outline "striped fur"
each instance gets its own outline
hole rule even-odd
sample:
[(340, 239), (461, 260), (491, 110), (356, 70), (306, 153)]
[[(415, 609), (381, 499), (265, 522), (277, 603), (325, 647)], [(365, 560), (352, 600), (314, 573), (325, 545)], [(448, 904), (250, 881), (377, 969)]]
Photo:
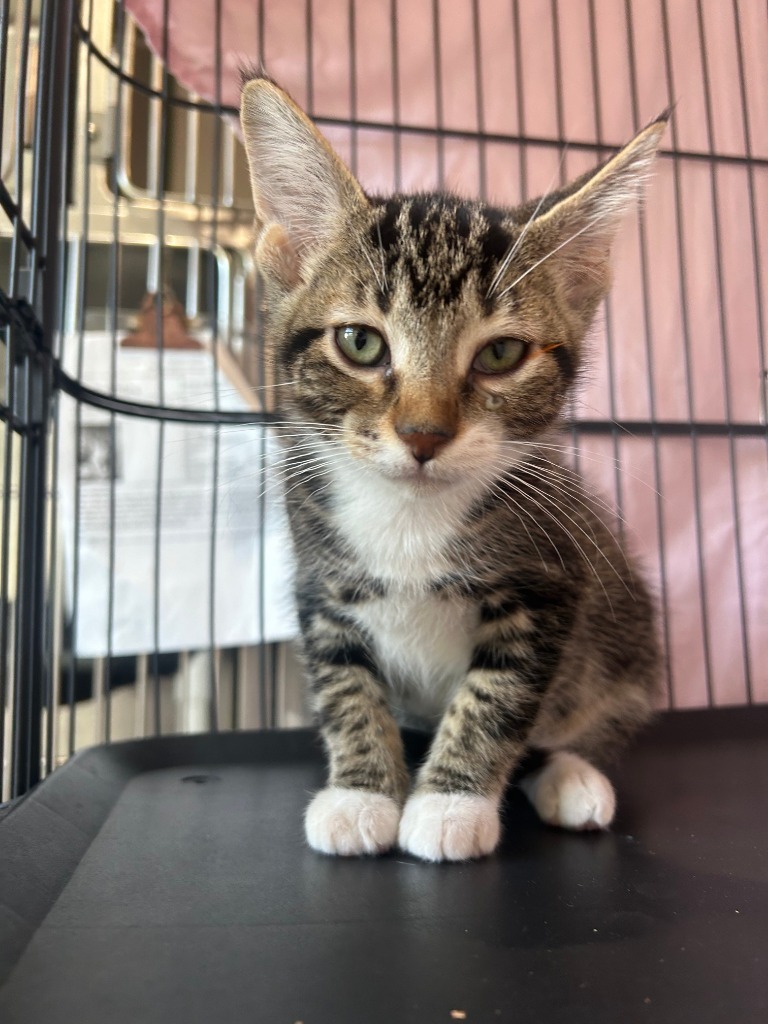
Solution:
[[(572, 827), (603, 827), (613, 814), (612, 789), (594, 765), (610, 757), (650, 715), (659, 670), (653, 606), (646, 587), (605, 521), (604, 507), (562, 463), (554, 429), (583, 362), (584, 337), (610, 280), (609, 247), (622, 214), (635, 199), (663, 132), (664, 118), (650, 125), (606, 165), (558, 193), (511, 211), (441, 193), (369, 199), (288, 95), (266, 79), (255, 79), (244, 86), (242, 117), (257, 214), (256, 260), (266, 288), (268, 342), (280, 393), (287, 503), (297, 559), (296, 594), (309, 687), (329, 756), (329, 783), (307, 812), (307, 836), (316, 849), (344, 854), (384, 851), (398, 840), (404, 849), (428, 860), (460, 859), (489, 853), (499, 837), (498, 804), (514, 769), (526, 752), (537, 748), (551, 757), (526, 790), (545, 821)], [(335, 328), (363, 324), (385, 338), (389, 357), (373, 368), (351, 363), (334, 342)], [(430, 753), (412, 783), (405, 766), (397, 721), (415, 721), (435, 731)], [(515, 370), (495, 375), (478, 370), (477, 353), (505, 336), (523, 340), (525, 356)]]

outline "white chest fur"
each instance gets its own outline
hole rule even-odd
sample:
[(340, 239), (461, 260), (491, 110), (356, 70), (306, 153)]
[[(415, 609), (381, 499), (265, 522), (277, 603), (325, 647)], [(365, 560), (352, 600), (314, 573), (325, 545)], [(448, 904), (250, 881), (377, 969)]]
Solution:
[(440, 717), (469, 667), (477, 618), (476, 610), (464, 601), (448, 600), (424, 591), (393, 588), (387, 597), (367, 604), (356, 611), (356, 617), (373, 640), (377, 658), (389, 682), (393, 696), (393, 710), (409, 717), (432, 720)]
[(366, 572), (379, 579), (409, 587), (427, 584), (456, 569), (449, 548), (478, 486), (474, 483), (442, 491), (421, 493), (402, 484), (395, 483), (345, 463), (334, 468), (335, 525), (356, 553)]
[(361, 625), (372, 638), (378, 660), (386, 674), (400, 710), (420, 718), (434, 719), (441, 714), (469, 667), (478, 612), (468, 601), (438, 595), (430, 590), (430, 583), (456, 568), (448, 550), (467, 508), (468, 493), (455, 492), (421, 495), (368, 474), (344, 474), (337, 480), (335, 524), (357, 555), (365, 572), (387, 584), (387, 596), (353, 610)]

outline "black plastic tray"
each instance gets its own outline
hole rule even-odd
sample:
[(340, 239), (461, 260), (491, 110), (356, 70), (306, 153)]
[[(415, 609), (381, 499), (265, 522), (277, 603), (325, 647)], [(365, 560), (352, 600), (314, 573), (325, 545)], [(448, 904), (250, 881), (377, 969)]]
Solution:
[(579, 1024), (711, 1024), (768, 1021), (768, 707), (668, 714), (649, 730), (616, 771), (620, 812), (611, 833), (575, 835), (542, 826), (517, 790), (509, 795), (503, 848), (485, 862), (427, 866), (396, 852), (380, 859), (326, 859), (304, 847), (301, 818), (308, 794), (323, 782), (320, 744), (311, 732), (240, 733), (154, 739), (97, 748), (73, 759), (0, 821), (0, 1021), (4, 1024), (295, 1024), (449, 1024), (453, 1021)]

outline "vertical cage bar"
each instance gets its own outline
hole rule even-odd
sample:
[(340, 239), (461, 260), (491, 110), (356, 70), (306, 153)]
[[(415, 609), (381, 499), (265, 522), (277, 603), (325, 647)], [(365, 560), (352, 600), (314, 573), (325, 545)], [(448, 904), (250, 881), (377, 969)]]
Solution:
[[(562, 60), (562, 44), (560, 28), (560, 19), (559, 0), (551, 0), (551, 10), (553, 34), (553, 50), (555, 85), (555, 110), (558, 140), (560, 146), (567, 147), (567, 141), (565, 137), (564, 118), (564, 90)], [(565, 184), (565, 152), (559, 168), (559, 185)]]
[(437, 184), (439, 189), (445, 188), (445, 143), (443, 97), (442, 76), (442, 51), (440, 21), (440, 9), (439, 0), (432, 0), (433, 56), (433, 61), (435, 92), (435, 118), (437, 145)]
[(390, 52), (392, 79), (393, 141), (393, 168), (394, 192), (399, 192), (402, 187), (402, 159), (401, 114), (400, 73), (397, 0), (390, 0)]
[[(30, 255), (22, 238), (24, 224), (24, 168), (27, 84), (32, 5), (30, 0), (23, 0), (23, 13), (21, 19), (21, 32), (17, 52), (18, 56), (17, 87), (15, 112), (14, 169), (16, 215), (13, 222), (10, 265), (10, 295), (19, 296), (20, 263), (23, 252), (27, 252), (28, 260)], [(28, 281), (23, 291), (28, 293)]]
[(201, 251), (199, 241), (195, 239), (187, 252), (186, 295), (186, 314), (189, 319), (194, 319), (199, 315), (200, 305)]
[[(45, 778), (53, 746), (51, 684), (47, 644), (47, 624), (48, 602), (47, 577), (49, 569), (48, 556), (48, 462), (50, 394), (47, 364), (41, 352), (36, 389), (39, 394), (40, 429), (36, 440), (41, 460), (38, 479), (41, 525), (36, 556), (38, 567), (34, 596), (36, 623), (33, 633), (38, 667), (39, 708), (32, 707), (32, 729), (38, 733), (40, 746), (37, 764), (39, 778)], [(29, 296), (36, 309), (40, 310), (41, 287), (45, 282), (46, 240), (43, 236), (50, 200), (48, 175), (44, 173), (49, 157), (50, 120), (44, 106), (44, 90), (45, 78), (40, 55), (48, 52), (51, 14), (48, 4), (42, 3), (38, 17), (38, 51), (32, 155), (32, 198), (31, 223), (36, 249), (30, 270)], [(47, 341), (41, 338), (44, 351)]]
[[(59, 763), (61, 744), (61, 696), (64, 609), (63, 576), (60, 565), (61, 553), (59, 545), (54, 541), (57, 519), (56, 491), (58, 476), (58, 439), (55, 435), (52, 457), (54, 461), (52, 476), (52, 492), (50, 522), (51, 544), (51, 570), (49, 591), (51, 612), (48, 625), (49, 634), (47, 639), (51, 677), (50, 693), (51, 731), (50, 743), (51, 747), (48, 763), (49, 772), (53, 770)], [(52, 422), (57, 425), (56, 394), (54, 390), (53, 397)]]
[(92, 660), (90, 674), (93, 697), (94, 729), (95, 738), (98, 743), (108, 742), (107, 735), (107, 723), (106, 719), (107, 711), (105, 696), (105, 659), (101, 657), (96, 657)]
[[(564, 91), (559, 0), (551, 0), (551, 8), (553, 32), (553, 50), (555, 81), (555, 110), (558, 141), (562, 149), (558, 172), (558, 183), (561, 187), (566, 183), (567, 173), (567, 141), (565, 137), (564, 116)], [(571, 443), (570, 450), (562, 453), (568, 463), (578, 472), (580, 463), (579, 438), (576, 410), (576, 398), (572, 395), (568, 398), (567, 413)], [(517, 81), (519, 114), (520, 118), (519, 134), (524, 134), (522, 91), (522, 68), (519, 69)], [(519, 40), (519, 14), (516, 2), (514, 7), (516, 30), (516, 52), (521, 60), (521, 48)], [(523, 149), (521, 145), (521, 176), (524, 171)]]
[[(186, 150), (184, 172), (184, 197), (187, 202), (192, 203), (198, 202), (198, 160), (200, 144), (200, 125), (201, 115), (197, 108), (186, 113)], [(191, 98), (198, 99), (195, 93)]]
[[(49, 355), (55, 353), (57, 339), (62, 326), (66, 250), (65, 235), (61, 228), (65, 203), (70, 98), (73, 10), (70, 0), (59, 4), (45, 0), (40, 10), (35, 128), (34, 165), (32, 187), (34, 191), (33, 230), (40, 247), (33, 282), (33, 295), (42, 327), (43, 349)], [(53, 769), (58, 707), (58, 649), (55, 642), (60, 610), (58, 595), (57, 497), (58, 461), (56, 422), (57, 403), (51, 386), (46, 363), (42, 376), (41, 443), (45, 460), (42, 466), (44, 512), (41, 562), (40, 631), (43, 701), (47, 710), (42, 770), (44, 774)]]
[[(643, 310), (643, 335), (646, 357), (648, 406), (651, 431), (655, 509), (659, 555), (661, 622), (665, 663), (665, 680), (667, 704), (671, 707), (674, 703), (671, 655), (671, 641), (669, 623), (669, 601), (664, 514), (663, 510), (660, 447), (656, 401), (656, 380), (650, 299), (649, 250), (645, 218), (640, 216), (638, 223), (641, 287)], [(627, 45), (633, 122), (636, 126), (640, 121), (636, 56), (632, 12), (632, 0), (625, 0), (625, 20), (627, 28)]]
[(358, 113), (356, 39), (355, 0), (348, 0), (347, 9), (347, 29), (349, 60), (350, 116), (351, 125), (350, 132), (350, 169), (355, 176), (358, 172), (358, 154), (359, 132), (357, 127)]
[[(688, 422), (690, 426), (690, 441), (692, 466), (697, 569), (699, 578), (699, 608), (701, 617), (703, 652), (706, 677), (705, 681), (708, 705), (713, 706), (713, 686), (711, 644), (709, 629), (707, 577), (704, 554), (704, 544), (700, 500), (701, 495), (699, 441), (694, 425), (694, 395), (691, 356), (691, 334), (688, 310), (689, 293), (683, 232), (682, 186), (679, 160), (675, 157), (673, 164), (675, 223), (679, 285), (681, 300), (681, 313)], [(675, 97), (671, 38), (667, 0), (660, 0), (662, 28), (664, 45), (664, 62), (668, 96)], [(676, 121), (672, 119), (670, 127), (673, 149), (678, 150)]]
[[(307, 103), (307, 110), (310, 115), (314, 115), (314, 70), (313, 66), (314, 56), (313, 23), (314, 12), (312, 0), (305, 0), (304, 12), (306, 47), (305, 76)], [(260, 42), (263, 48), (263, 2), (260, 6), (260, 15), (262, 15), (262, 23), (259, 34)], [(261, 59), (262, 65), (264, 60), (262, 48)]]
[(14, 454), (14, 432), (12, 426), (13, 411), (16, 406), (15, 387), (15, 377), (13, 366), (11, 326), (4, 328), (4, 348), (6, 391), (5, 399), (9, 417), (4, 424), (3, 505), (0, 563), (2, 570), (0, 578), (0, 803), (4, 800), (5, 790), (3, 778), (6, 752), (6, 709), (9, 709), (12, 696), (13, 677), (9, 669), (12, 663), (9, 658), (9, 643), (12, 635), (9, 629), (11, 613), (10, 588), (11, 519)]
[[(623, 501), (623, 481), (621, 475), (621, 465), (618, 436), (616, 400), (617, 387), (614, 354), (614, 322), (611, 292), (604, 299), (603, 306), (605, 321), (606, 355), (611, 446), (613, 469), (614, 502), (617, 510), (617, 527), (620, 537), (624, 534)], [(602, 105), (599, 72), (598, 38), (594, 0), (588, 0), (588, 18), (590, 42), (590, 57), (595, 119), (596, 146), (598, 162), (603, 160), (605, 152)]]
[[(165, 399), (165, 360), (163, 311), (164, 307), (165, 225), (165, 184), (167, 164), (169, 79), (168, 65), (169, 45), (169, 0), (163, 0), (163, 10), (160, 112), (156, 131), (152, 137), (159, 140), (152, 164), (154, 170), (154, 197), (156, 201), (154, 282), (150, 282), (150, 288), (154, 285), (155, 299), (155, 332), (157, 347), (158, 403), (163, 406)], [(158, 426), (153, 561), (152, 627), (153, 634), (152, 681), (153, 730), (156, 736), (161, 733), (160, 651), (161, 579), (165, 437), (165, 421), (159, 421)]]
[(480, 136), (477, 144), (479, 193), (481, 199), (486, 201), (488, 189), (487, 158), (486, 142), (483, 137), (485, 133), (485, 119), (482, 68), (482, 57), (479, 0), (472, 0), (472, 18), (473, 66), (475, 85), (477, 130)]
[(519, 198), (521, 202), (528, 198), (528, 187), (526, 153), (525, 147), (520, 140), (526, 136), (526, 122), (524, 100), (525, 92), (523, 78), (523, 54), (520, 13), (518, 0), (512, 0), (512, 17), (514, 33), (514, 57), (516, 88), (518, 125), (517, 126), (519, 177)]
[(36, 544), (36, 536), (40, 528), (37, 490), (38, 478), (37, 447), (30, 439), (28, 427), (32, 415), (29, 359), (27, 355), (14, 369), (17, 379), (18, 407), (26, 427), (20, 438), (19, 477), (19, 516), (15, 630), (14, 647), (14, 671), (15, 695), (12, 723), (13, 742), (12, 746), (11, 797), (17, 797), (39, 781), (39, 761), (40, 753), (39, 734), (35, 727), (42, 705), (39, 690), (39, 680), (31, 671), (31, 663), (35, 656), (34, 616), (35, 610), (33, 591), (39, 551)]
[[(257, 644), (259, 677), (257, 681), (259, 726), (265, 728), (268, 718), (268, 695), (265, 687), (261, 685), (262, 671), (265, 665), (263, 648), (264, 616), (263, 600), (265, 575), (265, 550), (263, 534), (260, 534), (257, 550), (257, 568), (255, 585), (257, 590), (259, 612), (257, 626), (259, 633)], [(305, 0), (305, 23), (306, 45), (305, 77), (307, 92), (308, 111), (312, 113), (314, 108), (313, 49), (313, 13), (312, 0)], [(265, 437), (262, 430), (260, 438), (258, 470), (260, 484), (258, 502), (258, 516), (262, 519), (265, 506), (265, 489), (264, 466)], [(259, 33), (260, 61), (263, 67), (265, 47), (264, 18), (264, 1), (260, 0), (259, 11)], [(260, 395), (265, 395), (266, 375), (262, 350), (262, 357), (256, 361), (256, 380)], [(242, 674), (248, 675), (249, 684), (253, 683), (250, 666), (250, 659), (245, 659), (245, 664), (250, 668)], [(259, 287), (258, 300), (263, 302), (263, 293)], [(263, 337), (259, 334), (259, 341), (263, 343)]]
[(10, 0), (0, 0), (0, 160), (2, 159), (3, 143), (5, 132), (5, 95), (8, 49), (8, 32), (10, 21)]
[[(208, 610), (209, 648), (209, 726), (213, 732), (219, 729), (219, 701), (220, 663), (216, 643), (216, 590), (218, 545), (217, 540), (219, 505), (219, 488), (221, 441), (220, 427), (216, 424), (213, 429), (212, 488), (210, 512), (211, 528), (209, 555), (209, 606)], [(212, 184), (211, 254), (215, 256), (218, 243), (218, 233), (221, 174), (220, 159), (222, 130), (221, 109), (222, 40), (221, 33), (221, 0), (215, 0), (214, 63), (215, 84), (214, 113), (214, 148), (215, 158), (213, 163)], [(211, 320), (211, 366), (213, 401), (215, 410), (220, 409), (218, 351), (219, 337), (219, 306), (222, 301), (229, 302), (229, 295), (222, 295), (223, 288), (216, 288), (217, 262), (215, 258), (208, 261), (209, 271), (209, 305)]]
[[(115, 610), (116, 530), (117, 425), (115, 413), (109, 414), (108, 455), (109, 490), (108, 499), (108, 584), (106, 638), (106, 653), (104, 661), (105, 707), (105, 740), (110, 743), (112, 735), (113, 641)], [(110, 390), (113, 395), (117, 394), (118, 314), (120, 293), (121, 245), (119, 169), (123, 161), (123, 132), (114, 131), (115, 154), (110, 166), (110, 184), (112, 195), (111, 235), (109, 250), (107, 293), (107, 331), (110, 336)], [(119, 56), (114, 117), (116, 126), (123, 123), (125, 39), (125, 13), (122, 3), (115, 7), (115, 24), (113, 28), (114, 48)]]
[(136, 678), (133, 731), (135, 736), (145, 736), (147, 731), (148, 705), (149, 673), (148, 656), (142, 653), (136, 656)]
[[(92, 56), (90, 49), (81, 45), (81, 51), (84, 55), (85, 69), (83, 88), (85, 95), (84, 121), (81, 125), (82, 153), (81, 171), (82, 179), (80, 200), (81, 204), (81, 220), (77, 264), (76, 326), (77, 340), (77, 377), (82, 380), (84, 365), (84, 348), (85, 344), (89, 230), (90, 222), (90, 172), (92, 135), (90, 131), (91, 117), (91, 78)], [(76, 687), (78, 663), (77, 653), (80, 609), (80, 564), (82, 496), (79, 460), (82, 447), (82, 405), (78, 402), (75, 410), (74, 471), (74, 532), (73, 555), (73, 598), (71, 632), (72, 652), (68, 679), (69, 727), (69, 754), (74, 754), (76, 743)], [(94, 0), (89, 0), (88, 11), (87, 37), (90, 42), (93, 26)]]
[[(751, 666), (749, 656), (749, 636), (746, 615), (742, 535), (739, 513), (739, 487), (732, 411), (731, 388), (731, 371), (728, 350), (728, 340), (729, 332), (725, 309), (725, 289), (723, 281), (721, 211), (717, 168), (713, 159), (709, 160), (710, 189), (713, 218), (718, 316), (725, 411), (725, 418), (728, 429), (729, 476), (735, 556), (736, 578), (738, 592), (739, 624), (741, 638), (744, 678), (748, 703), (752, 702)], [(711, 156), (715, 154), (713, 101), (711, 95), (707, 41), (701, 0), (697, 0), (697, 27), (702, 64), (707, 143)]]

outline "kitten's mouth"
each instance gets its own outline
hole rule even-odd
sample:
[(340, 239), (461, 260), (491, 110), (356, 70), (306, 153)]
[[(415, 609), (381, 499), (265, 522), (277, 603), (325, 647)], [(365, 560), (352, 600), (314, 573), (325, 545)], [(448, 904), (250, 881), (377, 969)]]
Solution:
[(415, 490), (433, 491), (443, 489), (456, 482), (455, 475), (447, 472), (431, 463), (421, 464), (414, 461), (413, 466), (402, 466), (395, 468), (389, 468), (383, 473), (387, 478)]

